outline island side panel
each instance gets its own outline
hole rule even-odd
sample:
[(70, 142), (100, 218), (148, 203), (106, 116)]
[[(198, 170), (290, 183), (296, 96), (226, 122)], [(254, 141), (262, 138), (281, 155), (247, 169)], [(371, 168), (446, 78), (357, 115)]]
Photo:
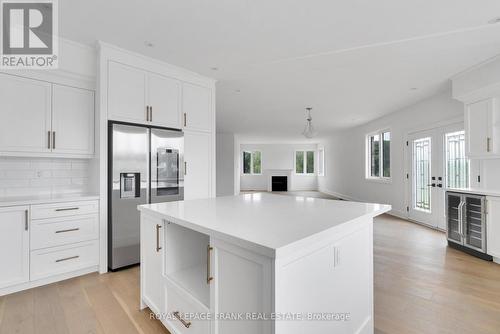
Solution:
[(336, 237), (330, 237), (330, 243), (323, 243), (319, 246), (301, 250), (297, 254), (276, 260), (275, 293), (275, 308), (277, 316), (292, 315), (295, 319), (276, 320), (275, 325), (275, 334), (290, 334), (313, 333), (317, 334), (348, 333), (372, 334), (374, 330), (373, 323), (373, 218), (364, 218), (349, 226), (353, 229), (347, 233), (343, 232)]
[(228, 317), (237, 316), (243, 316), (240, 320), (220, 319), (212, 322), (212, 333), (217, 334), (273, 334), (273, 322), (265, 320), (261, 321), (260, 316), (271, 315), (273, 302), (273, 260), (230, 243), (212, 237), (210, 243), (213, 248), (212, 261), (212, 269), (213, 279), (211, 287), (211, 311), (220, 316)]

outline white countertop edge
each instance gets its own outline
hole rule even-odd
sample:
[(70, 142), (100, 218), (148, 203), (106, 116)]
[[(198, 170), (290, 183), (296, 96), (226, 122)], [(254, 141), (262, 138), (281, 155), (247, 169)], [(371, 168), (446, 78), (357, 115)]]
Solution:
[(101, 197), (96, 194), (63, 194), (65, 195), (45, 196), (37, 196), (29, 197), (31, 196), (14, 197), (10, 197), (0, 198), (0, 207), (27, 205), (46, 204), (64, 202), (82, 201), (91, 200), (97, 200)]
[(493, 196), (500, 197), (500, 190), (493, 190), (477, 188), (445, 188), (445, 191), (449, 192), (460, 193), (473, 194), (489, 196)]
[(297, 245), (305, 246), (309, 240), (313, 240), (322, 234), (328, 234), (334, 232), (342, 226), (346, 226), (346, 223), (357, 222), (364, 219), (372, 219), (375, 217), (390, 211), (392, 209), (391, 205), (380, 205), (380, 209), (359, 216), (353, 219), (337, 225), (325, 230), (301, 239), (295, 241), (287, 245), (277, 248), (266, 245), (254, 243), (249, 241), (211, 229), (206, 228), (169, 215), (168, 214), (159, 212), (143, 205), (138, 205), (138, 211), (145, 212), (153, 216), (184, 227), (209, 236), (215, 238), (223, 240), (251, 250), (265, 256), (275, 259), (287, 256), (291, 253), (293, 248)]

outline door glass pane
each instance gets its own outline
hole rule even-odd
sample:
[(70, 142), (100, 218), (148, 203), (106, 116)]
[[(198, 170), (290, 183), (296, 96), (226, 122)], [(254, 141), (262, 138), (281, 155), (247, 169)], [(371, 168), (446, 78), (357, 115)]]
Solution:
[(249, 152), (243, 152), (243, 173), (246, 174), (250, 174), (251, 172), (251, 153)]
[(370, 144), (370, 175), (373, 177), (378, 177), (380, 176), (380, 172), (379, 168), (380, 164), (380, 135), (369, 136)]
[(414, 193), (414, 208), (431, 212), (431, 197), (430, 189), (431, 178), (430, 174), (431, 170), (431, 138), (424, 138), (413, 141), (413, 157), (414, 187), (413, 185)]
[(304, 153), (303, 151), (299, 151), (297, 152), (296, 153), (296, 173), (300, 174), (304, 173)]
[(256, 174), (260, 174), (261, 172), (261, 152), (259, 151), (254, 151), (253, 154), (253, 173)]
[(469, 188), (469, 161), (465, 155), (465, 135), (464, 131), (457, 132), (446, 134), (446, 173), (447, 187), (452, 188)]
[(307, 151), (307, 164), (306, 169), (307, 167), (307, 173), (312, 174), (310, 173), (314, 173), (314, 152), (312, 151)]
[(383, 177), (390, 177), (390, 140), (391, 140), (390, 136), (390, 132), (385, 132), (382, 134), (383, 138)]

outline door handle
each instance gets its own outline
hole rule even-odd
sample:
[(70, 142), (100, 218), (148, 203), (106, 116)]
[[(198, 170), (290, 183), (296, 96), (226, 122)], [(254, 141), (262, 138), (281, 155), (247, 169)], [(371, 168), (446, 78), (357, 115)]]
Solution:
[(55, 149), (56, 147), (56, 133), (57, 132), (53, 131), (52, 136), (52, 148)]
[(149, 121), (149, 106), (146, 106), (146, 121)]
[(26, 208), (25, 213), (25, 231), (28, 231), (29, 225), (29, 212)]
[(50, 149), (51, 149), (51, 131), (48, 131), (48, 141), (47, 148)]
[(158, 252), (163, 248), (160, 245), (159, 235), (159, 231), (162, 226), (158, 224), (156, 226), (156, 252)]
[(435, 183), (431, 183), (431, 184), (426, 185), (429, 187), (436, 187), (436, 184)]
[(152, 123), (153, 119), (153, 109), (151, 105), (150, 107), (150, 120)]
[(214, 248), (209, 245), (207, 247), (207, 284), (211, 284), (209, 283), (214, 279), (211, 275), (211, 252), (213, 249)]
[(180, 315), (179, 311), (175, 311), (174, 313), (173, 311), (173, 315), (185, 326), (183, 327), (189, 328), (191, 326), (191, 322), (187, 321), (183, 319), (182, 318)]
[(188, 126), (187, 125), (187, 114), (185, 113), (183, 113), (184, 123), (184, 127)]

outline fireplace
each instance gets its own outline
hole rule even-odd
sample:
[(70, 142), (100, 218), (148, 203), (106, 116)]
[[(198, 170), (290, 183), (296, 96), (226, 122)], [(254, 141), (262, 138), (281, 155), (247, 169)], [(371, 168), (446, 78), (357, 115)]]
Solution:
[(272, 186), (271, 190), (274, 191), (288, 191), (288, 177), (286, 176), (272, 176), (271, 179)]

